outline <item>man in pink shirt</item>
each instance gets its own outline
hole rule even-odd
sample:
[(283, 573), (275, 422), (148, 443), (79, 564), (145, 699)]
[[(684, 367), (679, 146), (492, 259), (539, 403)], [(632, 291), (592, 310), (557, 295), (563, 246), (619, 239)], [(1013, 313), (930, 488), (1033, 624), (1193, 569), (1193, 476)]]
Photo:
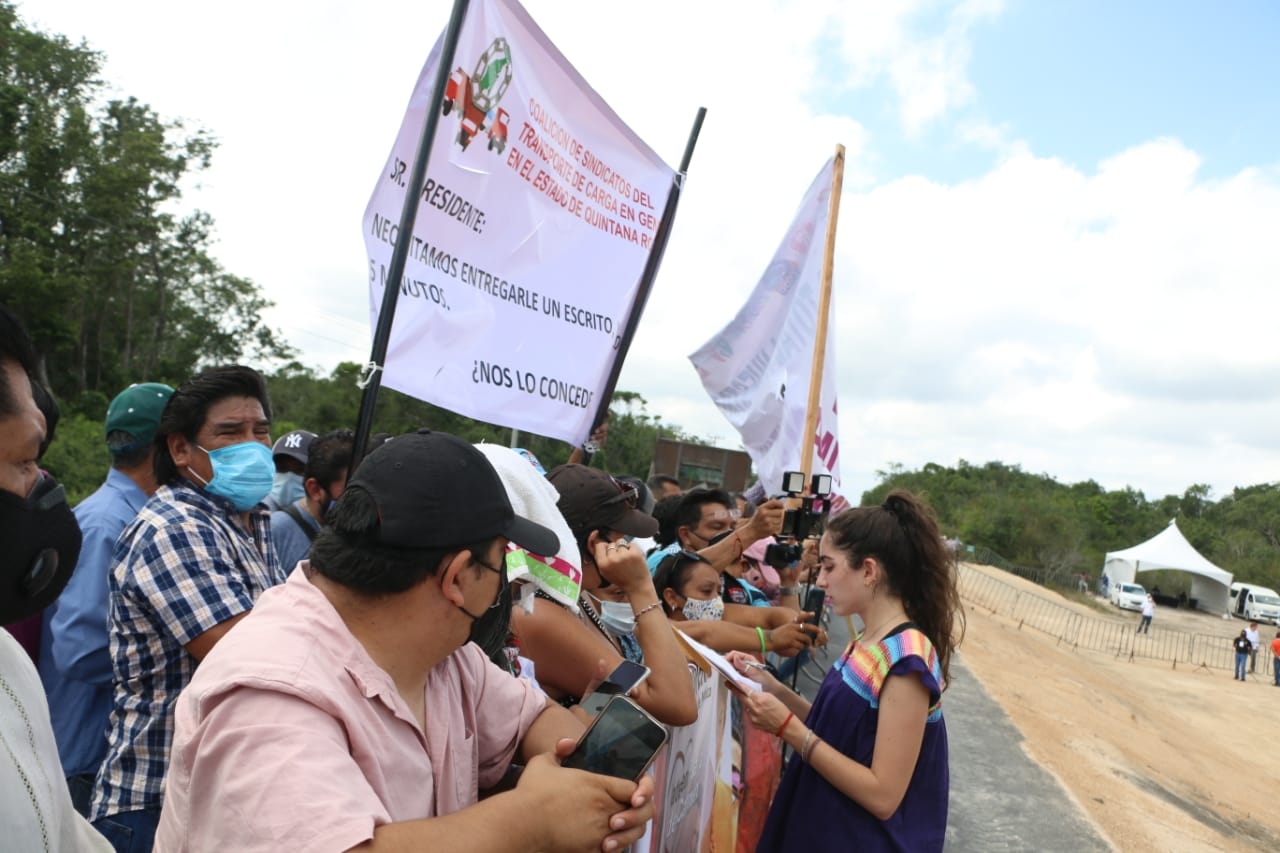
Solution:
[[(372, 452), (355, 473), (313, 545), (310, 561), (301, 563), (285, 584), (263, 593), (253, 611), (208, 654), (180, 698), (156, 850), (319, 851), (418, 849), (506, 851), (621, 848), (639, 838), (652, 812), (652, 781), (635, 783), (558, 767), (584, 728), (576, 717), (493, 665), (469, 638), (476, 622), (497, 605), (505, 580), (504, 553), (508, 540), (537, 553), (557, 553), (556, 534), (513, 513), (501, 480), (482, 453), (454, 436), (423, 431), (393, 439)], [(514, 789), (479, 801), (479, 792), (496, 784), (513, 761), (527, 766)]]

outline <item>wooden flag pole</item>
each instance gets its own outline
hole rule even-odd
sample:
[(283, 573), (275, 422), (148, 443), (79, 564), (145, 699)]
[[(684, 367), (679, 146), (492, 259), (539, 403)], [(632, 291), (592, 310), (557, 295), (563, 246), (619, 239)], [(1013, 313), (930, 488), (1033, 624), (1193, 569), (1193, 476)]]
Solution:
[(834, 158), (832, 184), (829, 201), (827, 230), (824, 253), (819, 302), (805, 423), (801, 453), (801, 467), (804, 473), (806, 493), (811, 482), (815, 436), (819, 414), (832, 282), (837, 222), (842, 186), (845, 150), (843, 145), (837, 144)]

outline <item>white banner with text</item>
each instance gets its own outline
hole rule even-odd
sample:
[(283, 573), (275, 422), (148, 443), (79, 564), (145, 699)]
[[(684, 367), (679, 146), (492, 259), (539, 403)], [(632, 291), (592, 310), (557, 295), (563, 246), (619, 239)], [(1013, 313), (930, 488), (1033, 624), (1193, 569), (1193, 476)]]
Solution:
[[(465, 16), (448, 86), (440, 102), (431, 98), (444, 38), (438, 40), (419, 76), (394, 146), (367, 207), (363, 223), (368, 260), (371, 328), (376, 328), (393, 247), (399, 238), (411, 241), (384, 365), (383, 384), (468, 417), (577, 443), (587, 436), (615, 359), (675, 173), (600, 98), (514, 0), (476, 0)], [(441, 111), (424, 184), (413, 189), (419, 204), (412, 236), (397, 234), (408, 176), (428, 110)]]

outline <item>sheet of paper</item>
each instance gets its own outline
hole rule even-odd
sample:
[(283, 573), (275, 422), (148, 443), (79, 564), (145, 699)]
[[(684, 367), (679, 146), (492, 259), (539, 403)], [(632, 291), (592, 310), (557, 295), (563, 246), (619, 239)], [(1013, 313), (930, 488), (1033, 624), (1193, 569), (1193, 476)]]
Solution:
[(741, 692), (759, 692), (763, 689), (759, 684), (741, 675), (724, 656), (695, 640), (682, 632), (680, 632), (684, 641), (713, 667), (724, 676), (731, 689), (735, 689)]

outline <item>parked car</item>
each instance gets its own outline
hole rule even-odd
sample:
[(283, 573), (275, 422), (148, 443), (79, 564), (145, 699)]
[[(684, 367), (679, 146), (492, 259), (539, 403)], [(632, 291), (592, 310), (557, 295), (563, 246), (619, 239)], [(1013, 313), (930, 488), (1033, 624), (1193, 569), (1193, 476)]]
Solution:
[(1111, 602), (1121, 609), (1140, 611), (1147, 596), (1147, 592), (1142, 585), (1131, 583), (1113, 583), (1111, 593)]

